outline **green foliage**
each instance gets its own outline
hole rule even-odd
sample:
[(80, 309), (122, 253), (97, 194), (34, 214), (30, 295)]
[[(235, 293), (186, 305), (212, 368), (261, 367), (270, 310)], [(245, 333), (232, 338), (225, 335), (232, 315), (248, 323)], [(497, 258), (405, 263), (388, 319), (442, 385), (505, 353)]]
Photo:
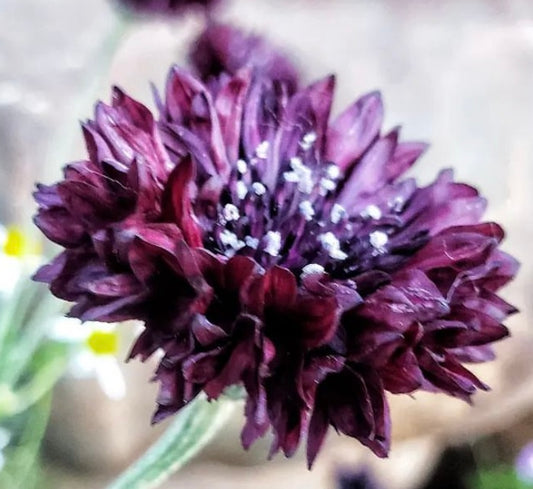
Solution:
[(505, 466), (482, 470), (478, 473), (470, 485), (471, 485), (472, 489), (531, 489), (533, 485), (526, 484), (518, 479), (516, 474), (512, 467)]
[(5, 462), (0, 474), (0, 488), (19, 489), (31, 489), (38, 486), (39, 471), (38, 454), (49, 416), (51, 392), (54, 385), (64, 371), (67, 361), (68, 347), (49, 338), (47, 333), (51, 321), (61, 313), (59, 302), (48, 295), (45, 287), (31, 281), (28, 275), (24, 275), (10, 294), (2, 295), (0, 302), (0, 427), (10, 434), (9, 444), (0, 451)]

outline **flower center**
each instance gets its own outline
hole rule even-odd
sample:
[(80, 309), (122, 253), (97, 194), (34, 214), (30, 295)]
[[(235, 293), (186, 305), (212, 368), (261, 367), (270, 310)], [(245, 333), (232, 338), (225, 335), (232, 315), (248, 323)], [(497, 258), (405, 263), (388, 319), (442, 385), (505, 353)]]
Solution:
[(384, 215), (401, 211), (402, 205), (396, 202), (386, 209), (370, 204), (359, 212), (350, 212), (336, 201), (338, 193), (343, 183), (343, 174), (335, 163), (321, 161), (316, 148), (317, 135), (311, 131), (299, 140), (296, 155), (281, 164), (273, 176), (273, 170), (277, 164), (272, 154), (273, 149), (268, 141), (261, 142), (249, 160), (239, 159), (231, 176), (227, 187), (221, 197), (205, 246), (215, 252), (231, 257), (237, 254), (249, 256), (266, 268), (275, 264), (288, 267), (300, 276), (305, 265), (314, 264), (328, 271), (344, 269), (343, 275), (361, 272), (360, 268), (356, 263), (370, 265), (368, 257), (377, 257), (388, 253), (392, 228), (381, 222)]
[(116, 331), (108, 331), (94, 330), (89, 336), (86, 341), (88, 348), (96, 355), (115, 355), (118, 351), (118, 336)]

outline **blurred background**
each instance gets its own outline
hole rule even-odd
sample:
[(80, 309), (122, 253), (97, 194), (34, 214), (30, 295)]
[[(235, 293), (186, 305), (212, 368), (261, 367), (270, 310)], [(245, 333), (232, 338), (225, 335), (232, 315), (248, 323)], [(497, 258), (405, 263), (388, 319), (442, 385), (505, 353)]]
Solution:
[[(246, 487), (292, 489), (360, 488), (359, 471), (371, 472), (384, 489), (533, 487), (517, 482), (512, 468), (521, 451), (533, 474), (533, 457), (526, 446), (533, 438), (533, 340), (531, 328), (533, 267), (529, 240), (533, 238), (533, 2), (523, 0), (227, 0), (219, 14), (225, 20), (267, 36), (291, 55), (309, 82), (330, 72), (338, 73), (337, 110), (363, 93), (377, 88), (383, 91), (388, 128), (402, 123), (404, 137), (432, 142), (431, 148), (412, 172), (424, 183), (433, 178), (441, 167), (454, 166), (459, 180), (475, 183), (490, 200), (488, 217), (503, 223), (508, 235), (504, 248), (523, 262), (520, 276), (503, 294), (522, 311), (508, 322), (514, 336), (498, 346), (499, 360), (476, 371), (494, 390), (476, 395), (474, 407), (440, 395), (417, 394), (415, 398), (391, 398), (394, 431), (393, 448), (389, 460), (378, 460), (356, 442), (331, 434), (313, 472), (307, 471), (301, 454), (288, 461), (280, 457), (265, 463), (268, 439), (245, 453), (239, 443), (240, 416), (236, 416), (214, 443), (164, 487), (235, 489)], [(78, 121), (90, 117), (95, 98), (109, 99), (110, 85), (115, 83), (152, 108), (149, 81), (161, 88), (170, 63), (185, 64), (186, 46), (201, 30), (201, 18), (192, 14), (174, 21), (125, 22), (106, 0), (0, 0), (0, 221), (7, 229), (14, 224), (32, 242), (32, 189), (36, 180), (51, 182), (57, 178), (63, 164), (84, 155)], [(106, 333), (120, 340), (115, 352), (96, 364), (87, 350), (69, 358), (67, 372), (58, 383), (51, 399), (50, 421), (44, 439), (38, 487), (58, 489), (101, 488), (138, 455), (165, 427), (149, 427), (157, 387), (148, 384), (155, 364), (122, 363), (136, 326), (126, 325)], [(68, 340), (59, 324), (54, 340), (64, 345)], [(2, 393), (0, 384), (0, 422), (2, 413)], [(476, 466), (482, 475), (472, 475)]]

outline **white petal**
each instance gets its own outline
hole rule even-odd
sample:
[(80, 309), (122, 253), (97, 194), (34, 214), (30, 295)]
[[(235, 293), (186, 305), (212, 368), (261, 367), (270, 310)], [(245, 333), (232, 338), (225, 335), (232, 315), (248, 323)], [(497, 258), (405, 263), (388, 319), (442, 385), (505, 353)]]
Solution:
[(112, 400), (119, 400), (125, 397), (126, 393), (126, 386), (123, 374), (115, 357), (108, 355), (98, 357), (96, 365), (96, 373), (98, 381), (104, 393)]

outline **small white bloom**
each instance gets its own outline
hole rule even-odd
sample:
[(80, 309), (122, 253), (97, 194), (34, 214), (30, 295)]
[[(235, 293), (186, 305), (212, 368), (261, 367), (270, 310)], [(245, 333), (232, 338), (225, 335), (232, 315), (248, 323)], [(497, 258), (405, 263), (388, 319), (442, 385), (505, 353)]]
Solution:
[(124, 398), (126, 391), (125, 381), (117, 359), (119, 344), (119, 339), (116, 325), (96, 322), (87, 322), (82, 324), (79, 320), (72, 318), (60, 318), (52, 324), (50, 337), (57, 341), (71, 344), (73, 348), (73, 353), (69, 361), (67, 373), (76, 378), (96, 378), (102, 390), (110, 399), (117, 400)]

